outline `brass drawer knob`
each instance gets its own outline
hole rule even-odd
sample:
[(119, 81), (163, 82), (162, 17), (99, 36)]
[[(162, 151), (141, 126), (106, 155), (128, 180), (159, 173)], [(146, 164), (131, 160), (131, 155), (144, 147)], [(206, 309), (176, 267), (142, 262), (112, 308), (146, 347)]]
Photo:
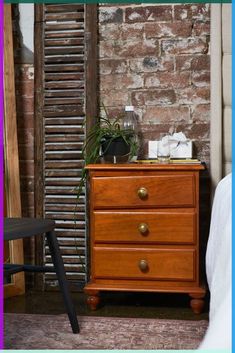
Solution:
[(138, 190), (137, 195), (138, 193), (139, 198), (143, 200), (143, 199), (147, 198), (148, 194), (148, 190), (144, 187), (140, 187)]
[(138, 227), (139, 232), (143, 235), (146, 235), (148, 232), (149, 231), (148, 226), (146, 223), (140, 223)]
[(145, 260), (140, 260), (139, 263), (139, 269), (143, 272), (147, 272), (149, 267), (148, 266), (148, 262)]

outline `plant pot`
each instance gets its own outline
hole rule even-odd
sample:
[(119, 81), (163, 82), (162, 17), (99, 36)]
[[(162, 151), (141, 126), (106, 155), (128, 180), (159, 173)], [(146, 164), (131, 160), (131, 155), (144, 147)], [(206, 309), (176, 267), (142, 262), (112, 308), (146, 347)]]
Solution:
[(117, 162), (121, 163), (128, 162), (129, 158), (130, 151), (130, 147), (122, 137), (117, 137), (115, 138), (106, 138), (106, 139), (102, 144), (102, 155), (105, 161), (113, 163), (117, 163)]

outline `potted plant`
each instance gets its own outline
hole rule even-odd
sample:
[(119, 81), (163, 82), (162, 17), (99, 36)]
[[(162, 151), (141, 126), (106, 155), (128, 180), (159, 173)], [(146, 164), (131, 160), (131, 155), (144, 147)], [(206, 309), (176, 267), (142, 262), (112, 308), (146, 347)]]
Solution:
[(84, 159), (85, 165), (82, 170), (82, 173), (78, 188), (77, 187), (78, 196), (79, 198), (86, 180), (87, 171), (85, 168), (86, 165), (95, 163), (99, 160), (106, 162), (110, 162), (114, 163), (121, 162), (121, 163), (130, 161), (133, 157), (137, 155), (138, 147), (138, 143), (137, 132), (130, 128), (126, 128), (122, 126), (121, 116), (112, 121), (109, 118), (105, 107), (103, 105), (106, 117), (100, 117), (95, 125), (91, 128), (86, 137), (82, 151)]

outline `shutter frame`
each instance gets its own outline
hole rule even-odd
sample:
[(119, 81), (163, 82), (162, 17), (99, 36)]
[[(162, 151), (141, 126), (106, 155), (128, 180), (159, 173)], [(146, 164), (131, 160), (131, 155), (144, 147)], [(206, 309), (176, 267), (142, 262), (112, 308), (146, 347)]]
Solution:
[[(35, 4), (35, 47), (37, 51), (35, 57), (35, 216), (56, 219), (56, 231), (68, 278), (73, 289), (79, 290), (86, 280), (87, 264), (86, 209), (87, 211), (86, 194), (77, 202), (73, 197), (76, 193), (73, 188), (79, 183), (76, 179), (82, 166), (81, 153), (83, 134), (91, 128), (97, 116), (97, 5), (71, 4), (52, 5), (48, 4)], [(35, 242), (35, 262), (40, 265), (52, 263), (46, 246), (43, 237), (36, 237)], [(54, 289), (58, 287), (55, 274), (37, 274), (35, 281), (36, 289)], [(72, 210), (75, 205), (77, 209), (76, 236), (73, 230), (74, 225)], [(67, 32), (62, 30), (66, 28), (77, 28), (76, 35), (72, 36)], [(84, 132), (80, 126), (85, 116), (91, 117), (86, 123)], [(73, 22), (75, 18), (79, 21), (84, 18), (84, 30), (82, 35), (80, 22)], [(58, 29), (56, 33), (51, 30), (53, 26)], [(66, 26), (65, 20), (71, 21)], [(55, 19), (60, 22), (49, 22)], [(69, 16), (65, 13), (69, 8)], [(70, 141), (65, 139), (70, 135)], [(60, 201), (56, 202), (61, 194)], [(80, 47), (83, 40), (83, 48)], [(59, 44), (59, 50), (55, 49)], [(67, 55), (63, 57), (66, 51)]]

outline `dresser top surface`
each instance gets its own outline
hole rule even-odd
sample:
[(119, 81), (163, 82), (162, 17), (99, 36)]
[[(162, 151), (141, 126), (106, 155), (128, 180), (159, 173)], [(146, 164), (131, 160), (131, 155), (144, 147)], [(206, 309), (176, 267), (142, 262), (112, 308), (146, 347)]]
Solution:
[(130, 170), (150, 170), (155, 171), (153, 170), (166, 171), (166, 170), (173, 171), (178, 171), (176, 170), (183, 171), (181, 170), (188, 171), (195, 171), (204, 170), (205, 166), (202, 164), (186, 164), (182, 163), (176, 164), (167, 163), (169, 164), (142, 163), (144, 164), (133, 163), (113, 164), (99, 163), (95, 164), (90, 164), (86, 166), (86, 169), (91, 170)]

